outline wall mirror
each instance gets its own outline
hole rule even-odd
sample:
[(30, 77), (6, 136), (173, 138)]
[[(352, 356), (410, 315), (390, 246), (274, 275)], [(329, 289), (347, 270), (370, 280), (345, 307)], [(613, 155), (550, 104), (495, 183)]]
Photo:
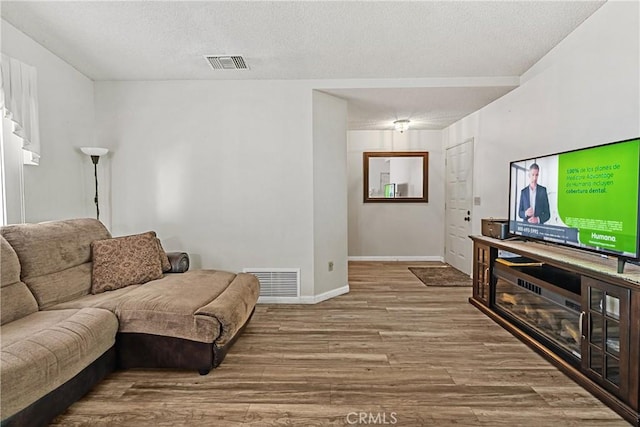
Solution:
[(364, 202), (428, 202), (428, 152), (363, 152), (363, 164)]

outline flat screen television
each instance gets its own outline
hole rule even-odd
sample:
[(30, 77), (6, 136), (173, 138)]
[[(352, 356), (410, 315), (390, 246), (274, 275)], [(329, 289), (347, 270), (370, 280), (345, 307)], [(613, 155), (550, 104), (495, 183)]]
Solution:
[(394, 198), (396, 194), (396, 185), (395, 183), (391, 183), (389, 184), (385, 184), (384, 187), (384, 197), (387, 198)]
[(639, 230), (640, 226), (640, 138), (636, 138), (602, 145), (510, 162), (509, 234), (526, 238), (541, 240), (615, 256), (624, 264), (625, 260), (640, 260)]

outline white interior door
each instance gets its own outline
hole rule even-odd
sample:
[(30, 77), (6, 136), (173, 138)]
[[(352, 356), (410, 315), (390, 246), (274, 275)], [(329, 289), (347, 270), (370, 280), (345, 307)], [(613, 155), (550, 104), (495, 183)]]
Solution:
[(472, 243), (468, 236), (471, 232), (471, 223), (473, 183), (473, 138), (446, 150), (446, 164), (445, 168), (446, 178), (446, 194), (445, 217), (446, 234), (445, 239), (445, 262), (465, 273), (470, 274), (472, 270)]

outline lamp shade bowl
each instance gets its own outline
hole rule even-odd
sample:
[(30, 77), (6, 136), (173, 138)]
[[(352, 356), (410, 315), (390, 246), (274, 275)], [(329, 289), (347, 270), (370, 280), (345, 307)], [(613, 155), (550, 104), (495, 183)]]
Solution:
[(106, 148), (98, 147), (80, 147), (81, 151), (85, 154), (91, 156), (101, 156), (106, 154), (110, 151)]

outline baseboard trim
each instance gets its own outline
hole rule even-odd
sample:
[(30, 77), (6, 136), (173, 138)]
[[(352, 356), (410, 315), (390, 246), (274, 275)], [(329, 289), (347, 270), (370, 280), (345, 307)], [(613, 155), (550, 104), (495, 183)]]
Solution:
[(411, 261), (431, 261), (444, 262), (444, 257), (440, 256), (349, 256), (347, 261)]
[(347, 285), (318, 295), (312, 296), (288, 297), (259, 297), (258, 302), (260, 304), (316, 304), (329, 299), (348, 293), (350, 289), (348, 283)]
[[(303, 303), (314, 304), (345, 294), (350, 292), (349, 284), (340, 288), (337, 288), (321, 294), (310, 297), (300, 297), (303, 299)], [(307, 301), (308, 298), (308, 303)]]

